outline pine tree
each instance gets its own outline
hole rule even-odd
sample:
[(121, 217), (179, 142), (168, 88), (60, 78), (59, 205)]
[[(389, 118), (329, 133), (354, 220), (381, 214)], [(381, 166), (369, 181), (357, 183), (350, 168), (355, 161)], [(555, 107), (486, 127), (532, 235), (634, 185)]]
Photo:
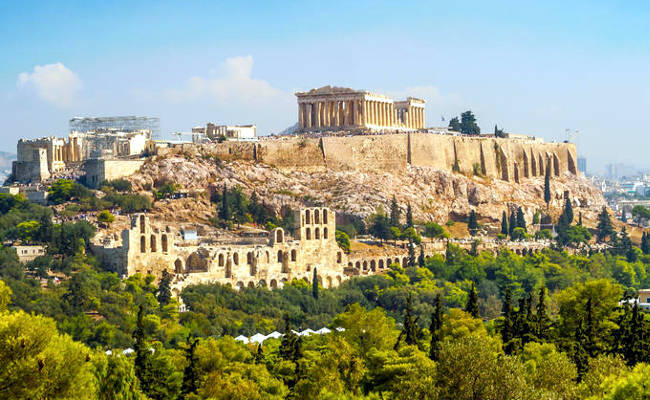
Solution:
[(411, 205), (409, 202), (407, 205), (406, 222), (406, 226), (407, 228), (415, 226), (414, 225), (412, 211)]
[(391, 202), (390, 213), (390, 226), (399, 227), (400, 225), (399, 221), (400, 219), (400, 212), (398, 204), (395, 196), (394, 195)]
[[(196, 392), (199, 388), (200, 376), (200, 371), (198, 363), (198, 357), (196, 354), (196, 349), (199, 339), (195, 339), (186, 349), (186, 365), (183, 376), (182, 391), (183, 397)], [(188, 342), (189, 344), (189, 337)]]
[(317, 269), (315, 266), (313, 270), (312, 285), (312, 294), (314, 298), (314, 299), (318, 300), (319, 296), (319, 287), (318, 280)]
[(593, 312), (593, 304), (592, 299), (593, 298), (589, 297), (586, 304), (586, 319), (584, 335), (585, 335), (585, 350), (590, 357), (594, 357), (597, 353), (596, 334), (596, 330)]
[(418, 266), (420, 267), (424, 267), (425, 265), (425, 257), (424, 253), (423, 246), (420, 246), (420, 253), (418, 257)]
[(620, 233), (620, 237), (621, 255), (625, 256), (628, 262), (635, 262), (637, 259), (637, 254), (634, 246), (626, 231), (626, 227), (624, 225)]
[(478, 296), (474, 282), (473, 284), (466, 304), (465, 311), (467, 312), (475, 318), (480, 318), (480, 314), (478, 300)]
[(567, 192), (566, 194), (565, 192), (565, 204), (563, 212), (564, 213), (566, 217), (566, 221), (567, 221), (569, 225), (573, 222), (574, 215), (572, 207), (572, 203), (570, 197)]
[(226, 222), (231, 220), (232, 216), (232, 212), (229, 199), (228, 191), (226, 186), (224, 183), (222, 194), (221, 202), (221, 206), (219, 212), (219, 218)]
[(517, 226), (516, 218), (515, 213), (511, 213), (509, 217), (509, 224), (508, 222), (509, 228), (509, 235), (512, 236), (514, 230)]
[(611, 236), (614, 232), (611, 220), (608, 211), (604, 205), (601, 212), (598, 216), (597, 237), (599, 242), (603, 242), (607, 236)]
[(134, 366), (135, 373), (141, 384), (143, 391), (148, 392), (148, 383), (150, 380), (148, 375), (149, 371), (150, 357), (150, 353), (147, 342), (146, 334), (144, 330), (144, 325), (143, 321), (144, 315), (144, 307), (141, 305), (138, 312), (136, 323), (136, 329), (133, 334), (135, 355)]
[(547, 166), (545, 173), (544, 194), (544, 200), (547, 205), (547, 210), (549, 209), (550, 205), (551, 196), (550, 183), (550, 166)]
[(171, 288), (172, 276), (167, 270), (163, 270), (162, 276), (158, 288), (157, 299), (161, 307), (168, 305), (171, 299)]
[(516, 219), (517, 227), (524, 228), (522, 229), (526, 230), (526, 223), (523, 211), (521, 207), (518, 207), (517, 212)]
[(501, 227), (501, 234), (506, 235), (506, 236), (509, 235), (510, 231), (509, 233), (507, 217), (505, 210), (502, 214)]
[(443, 338), (442, 333), (443, 318), (442, 303), (440, 293), (436, 297), (434, 305), (434, 310), (431, 317), (431, 323), (430, 327), (431, 339), (430, 347), (429, 358), (435, 361), (439, 359), (440, 346)]
[(650, 236), (645, 232), (643, 232), (641, 245), (641, 249), (644, 255), (645, 254), (650, 254)]
[(471, 235), (475, 235), (477, 232), (479, 227), (478, 226), (477, 218), (476, 213), (473, 209), (470, 213), (468, 221), (468, 230)]

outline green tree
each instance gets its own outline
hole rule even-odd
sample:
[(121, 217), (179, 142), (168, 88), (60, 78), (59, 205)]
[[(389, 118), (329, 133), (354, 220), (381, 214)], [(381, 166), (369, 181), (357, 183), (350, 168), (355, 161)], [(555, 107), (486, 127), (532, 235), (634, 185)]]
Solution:
[(447, 236), (443, 226), (434, 222), (429, 222), (425, 224), (423, 235), (432, 239), (437, 238), (443, 238)]
[(346, 252), (344, 253), (349, 253), (350, 251), (350, 238), (346, 233), (342, 231), (337, 229), (335, 233), (335, 238), (338, 246)]
[(476, 214), (474, 210), (471, 210), (468, 221), (468, 229), (469, 233), (473, 236), (477, 233), (479, 228)]
[(450, 129), (448, 130), (459, 132), (461, 131), (461, 124), (458, 117), (453, 117), (449, 122), (448, 128)]
[(18, 231), (19, 238), (29, 243), (33, 240), (39, 231), (41, 226), (39, 222), (34, 220), (30, 220), (28, 221), (20, 222), (16, 227)]
[(547, 206), (547, 210), (549, 209), (551, 198), (550, 180), (551, 174), (551, 170), (550, 166), (547, 166), (545, 173), (544, 190), (544, 200)]
[(115, 216), (107, 210), (102, 210), (102, 211), (98, 213), (97, 218), (98, 223), (99, 223), (106, 227), (111, 226), (109, 225), (115, 221)]
[(472, 317), (476, 318), (480, 318), (480, 314), (478, 300), (478, 296), (475, 285), (473, 283), (471, 289), (465, 308), (465, 312), (469, 313)]
[(431, 317), (430, 331), (431, 337), (429, 356), (429, 358), (435, 361), (439, 360), (440, 346), (443, 339), (442, 335), (443, 317), (442, 302), (440, 294), (438, 294), (435, 299), (434, 306), (434, 310)]
[(521, 207), (518, 207), (517, 212), (516, 219), (517, 227), (522, 228), (525, 232), (526, 230), (526, 223), (523, 211)]
[(546, 288), (544, 287), (539, 288), (538, 301), (536, 306), (535, 327), (535, 335), (539, 341), (546, 341), (549, 337), (549, 330), (552, 324), (550, 317), (548, 315), (546, 303)]
[(506, 236), (509, 235), (509, 230), (508, 226), (507, 215), (505, 211), (504, 210), (502, 214), (501, 227), (501, 234), (506, 235)]
[(565, 203), (563, 211), (563, 213), (566, 217), (566, 220), (569, 225), (573, 222), (574, 216), (572, 205), (572, 203), (570, 197), (567, 192), (565, 196)]
[(402, 330), (399, 335), (394, 348), (397, 349), (399, 346), (402, 339), (408, 345), (417, 345), (421, 335), (421, 331), (418, 325), (417, 320), (413, 315), (412, 298), (411, 292), (407, 296), (405, 309), (404, 310), (404, 319), (403, 326)]
[(226, 222), (232, 220), (232, 212), (227, 188), (225, 184), (224, 184), (222, 192), (221, 200), (221, 204), (218, 217), (222, 220)]
[(420, 252), (418, 258), (418, 266), (421, 268), (425, 266), (425, 257), (424, 250), (423, 246), (420, 246)]
[(378, 238), (382, 241), (390, 239), (392, 237), (392, 233), (390, 229), (390, 220), (385, 215), (381, 214), (376, 214), (371, 217), (371, 222), (369, 230), (369, 233)]
[(613, 226), (608, 212), (606, 207), (604, 205), (601, 212), (598, 216), (597, 233), (597, 237), (599, 242), (603, 242), (607, 237), (612, 235), (614, 232)]
[(186, 346), (185, 355), (186, 366), (184, 370), (181, 392), (184, 398), (185, 397), (191, 394), (195, 394), (199, 388), (200, 382), (200, 377), (199, 360), (196, 351), (197, 346), (199, 342), (199, 339), (195, 339), (189, 343), (189, 337), (188, 339), (188, 346)]
[(644, 221), (642, 220), (646, 220), (650, 219), (650, 210), (646, 207), (641, 205), (637, 205), (632, 208), (632, 214), (637, 224), (640, 224)]
[(517, 224), (516, 217), (515, 213), (510, 213), (508, 226), (509, 228), (509, 234), (511, 237), (514, 231), (516, 227), (517, 229)]
[(171, 300), (171, 288), (172, 276), (166, 269), (163, 270), (161, 279), (158, 286), (157, 299), (161, 307), (163, 307), (169, 304)]
[(390, 211), (390, 226), (395, 227), (401, 226), (400, 225), (400, 213), (399, 206), (398, 204), (395, 196), (394, 195), (391, 202)]
[(302, 340), (291, 328), (290, 320), (288, 315), (285, 315), (285, 323), (284, 336), (282, 337), (281, 344), (279, 348), (279, 353), (282, 358), (289, 361), (297, 362), (302, 356)]
[(146, 396), (140, 391), (139, 382), (135, 374), (132, 358), (119, 355), (109, 355), (107, 356), (96, 356), (92, 359), (94, 366), (94, 373), (97, 384), (97, 400), (146, 400)]
[(315, 266), (313, 270), (312, 283), (312, 295), (314, 299), (318, 300), (319, 296), (319, 285), (317, 272), (317, 268)]
[(480, 134), (480, 127), (477, 125), (475, 115), (469, 110), (461, 114), (460, 131), (461, 133), (469, 135), (476, 135)]
[(407, 228), (414, 227), (413, 217), (412, 210), (410, 202), (407, 204), (406, 221), (406, 226)]

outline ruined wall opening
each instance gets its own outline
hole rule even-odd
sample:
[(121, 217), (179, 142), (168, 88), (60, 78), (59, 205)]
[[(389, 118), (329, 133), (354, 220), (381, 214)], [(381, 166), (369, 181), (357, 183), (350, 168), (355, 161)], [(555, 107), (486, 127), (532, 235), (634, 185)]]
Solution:
[(375, 272), (376, 270), (376, 264), (375, 260), (371, 260), (370, 265), (370, 267), (371, 271)]
[(355, 264), (355, 268), (359, 270), (360, 268), (361, 270), (361, 264), (358, 260)]
[(342, 256), (341, 252), (337, 252), (336, 262), (339, 263), (343, 262), (342, 261)]
[(277, 255), (277, 262), (282, 262), (282, 250), (278, 250)]
[(277, 230), (276, 233), (276, 242), (278, 243), (282, 243), (283, 241), (283, 232), (281, 230)]
[(190, 255), (187, 260), (186, 265), (186, 270), (189, 272), (207, 272), (208, 268), (208, 254), (206, 250), (199, 249)]
[(270, 263), (270, 255), (269, 251), (266, 251), (266, 263)]
[(180, 274), (183, 272), (183, 268), (182, 261), (179, 259), (177, 259), (174, 264), (175, 268), (175, 273)]
[(140, 218), (140, 233), (144, 234), (145, 232), (145, 219), (144, 215), (141, 215)]
[(249, 281), (247, 287), (250, 288), (254, 288), (255, 286), (254, 282), (253, 281)]
[(380, 270), (384, 269), (384, 261), (380, 259), (378, 263), (378, 266)]
[(328, 228), (323, 228), (323, 239), (328, 239)]
[(141, 253), (145, 253), (146, 251), (146, 241), (145, 236), (141, 236), (140, 241), (140, 251)]
[(306, 228), (305, 233), (306, 231), (306, 240), (311, 240), (311, 232), (310, 228)]
[(328, 276), (326, 279), (327, 284), (326, 287), (328, 288), (332, 288), (332, 278)]
[(327, 224), (328, 222), (328, 215), (327, 210), (324, 209), (323, 212), (323, 216), (322, 214), (323, 220), (323, 224)]
[(235, 265), (239, 265), (239, 257), (238, 253), (235, 252), (233, 255), (233, 261)]
[(167, 253), (168, 251), (168, 241), (166, 233), (161, 236), (161, 240), (162, 252)]
[(155, 235), (152, 234), (150, 238), (150, 244), (151, 252), (157, 252), (156, 239)]
[(278, 286), (277, 281), (274, 279), (273, 278), (270, 282), (270, 285), (271, 289), (276, 289)]
[(363, 261), (363, 269), (365, 272), (368, 268), (368, 266), (367, 261)]
[(567, 157), (568, 169), (572, 174), (577, 175), (577, 170), (575, 161), (570, 151), (567, 151)]
[(291, 249), (291, 260), (292, 262), (296, 262), (297, 258), (297, 252), (294, 248), (292, 251)]
[(225, 263), (225, 258), (223, 254), (219, 254), (218, 257), (218, 265), (219, 267), (223, 267)]
[(253, 253), (249, 251), (247, 254), (247, 264), (252, 265), (253, 263)]
[(314, 223), (316, 224), (320, 224), (320, 217), (319, 210), (315, 210), (314, 213)]
[(310, 224), (311, 222), (310, 214), (310, 210), (306, 210), (305, 213), (305, 222), (306, 224)]
[(320, 232), (318, 227), (316, 228), (315, 229), (315, 239), (318, 240), (320, 239)]

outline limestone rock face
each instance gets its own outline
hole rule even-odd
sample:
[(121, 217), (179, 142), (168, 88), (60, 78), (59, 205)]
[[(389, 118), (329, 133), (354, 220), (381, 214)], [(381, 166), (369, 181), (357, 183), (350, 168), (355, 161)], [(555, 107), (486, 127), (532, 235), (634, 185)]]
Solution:
[[(543, 199), (544, 177), (522, 178), (520, 183), (466, 175), (439, 170), (431, 167), (407, 166), (405, 173), (367, 172), (326, 169), (313, 172), (280, 169), (263, 164), (244, 160), (226, 162), (198, 156), (186, 155), (155, 157), (147, 162), (139, 172), (129, 178), (135, 189), (144, 189), (147, 184), (154, 185), (169, 182), (180, 184), (183, 188), (191, 191), (204, 190), (219, 190), (225, 184), (229, 187), (240, 186), (249, 196), (254, 190), (260, 199), (278, 210), (284, 204), (296, 209), (302, 206), (319, 205), (330, 207), (339, 214), (346, 214), (366, 218), (381, 207), (388, 211), (393, 194), (397, 199), (404, 212), (408, 203), (412, 204), (414, 216), (417, 220), (443, 223), (451, 217), (465, 217), (474, 209), (485, 223), (499, 223), (503, 211), (512, 211), (521, 205), (529, 224), (536, 210), (547, 210)], [(549, 212), (555, 216), (560, 214), (564, 201), (564, 192), (568, 191), (574, 203), (574, 213), (582, 212), (584, 218), (593, 219), (605, 202), (601, 192), (585, 178), (568, 172), (551, 180), (552, 198)], [(214, 206), (202, 199), (193, 205), (189, 214), (202, 219), (214, 214)]]

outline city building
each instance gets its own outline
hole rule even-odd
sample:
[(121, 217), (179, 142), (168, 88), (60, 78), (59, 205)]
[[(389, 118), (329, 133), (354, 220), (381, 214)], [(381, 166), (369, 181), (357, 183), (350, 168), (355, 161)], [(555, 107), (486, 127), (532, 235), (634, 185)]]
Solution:
[(207, 123), (205, 127), (199, 126), (192, 128), (193, 143), (201, 143), (205, 137), (211, 141), (227, 140), (244, 141), (251, 141), (257, 139), (257, 130), (255, 124), (247, 125), (218, 125), (211, 123)]
[(577, 158), (578, 170), (584, 174), (588, 173), (587, 172), (587, 161), (585, 157), (578, 156), (580, 157)]

